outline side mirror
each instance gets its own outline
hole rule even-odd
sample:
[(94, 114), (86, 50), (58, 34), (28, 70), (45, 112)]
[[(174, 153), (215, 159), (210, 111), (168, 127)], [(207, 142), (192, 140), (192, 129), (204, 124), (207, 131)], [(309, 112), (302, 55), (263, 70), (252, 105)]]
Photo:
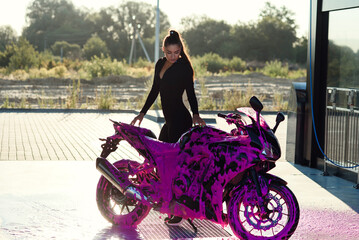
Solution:
[(251, 106), (256, 112), (260, 113), (262, 111), (263, 107), (262, 103), (260, 101), (257, 97), (253, 96), (253, 98), (252, 96), (249, 102)]
[(277, 115), (276, 120), (276, 124), (273, 129), (274, 130), (272, 130), (274, 134), (276, 130), (280, 123), (281, 122), (285, 120), (285, 117), (283, 113), (279, 112)]
[(278, 124), (286, 119), (285, 118), (285, 117), (283, 113), (279, 112), (276, 117), (276, 123), (278, 123)]

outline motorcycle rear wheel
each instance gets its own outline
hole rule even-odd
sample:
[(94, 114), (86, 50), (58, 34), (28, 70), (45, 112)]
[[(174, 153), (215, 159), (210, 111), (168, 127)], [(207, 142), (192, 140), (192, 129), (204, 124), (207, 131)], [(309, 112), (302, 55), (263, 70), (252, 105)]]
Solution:
[(253, 186), (246, 189), (243, 188), (234, 193), (229, 202), (227, 207), (228, 211), (228, 218), (231, 229), (236, 236), (241, 239), (261, 240), (268, 239), (288, 239), (294, 232), (298, 224), (300, 211), (296, 197), (287, 186), (281, 184), (273, 181), (269, 186), (269, 191), (265, 198), (265, 213), (260, 213), (256, 197), (255, 187)]
[[(98, 207), (103, 217), (113, 224), (115, 225), (132, 226), (136, 226), (147, 216), (151, 209), (149, 206), (143, 204), (138, 201), (129, 198), (124, 195), (116, 188), (102, 175), (97, 185), (96, 198)], [(134, 168), (140, 164), (134, 161), (128, 160), (120, 160), (113, 164), (118, 170), (123, 171), (128, 171), (128, 163)]]

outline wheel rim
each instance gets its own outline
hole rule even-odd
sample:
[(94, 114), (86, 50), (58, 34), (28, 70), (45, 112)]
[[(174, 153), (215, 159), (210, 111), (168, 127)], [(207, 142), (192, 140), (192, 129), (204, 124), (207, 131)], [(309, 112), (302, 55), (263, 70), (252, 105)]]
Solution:
[[(96, 197), (98, 207), (103, 217), (113, 224), (117, 225), (136, 226), (147, 216), (151, 209), (151, 207), (143, 204), (139, 201), (128, 198), (119, 190), (115, 187), (102, 175), (97, 186)], [(123, 159), (112, 164), (121, 172), (128, 172), (128, 166), (131, 166), (133, 168), (137, 167), (141, 164), (130, 160)], [(129, 178), (132, 184), (137, 185), (141, 183), (141, 178), (137, 175), (131, 175)]]
[(288, 207), (288, 200), (281, 193), (281, 192), (271, 188), (265, 199), (264, 207), (261, 211), (255, 200), (256, 199), (254, 191), (248, 192), (244, 198), (244, 200), (240, 202), (239, 209), (239, 217), (240, 223), (244, 229), (252, 235), (261, 237), (262, 236), (269, 237), (277, 235), (280, 232), (286, 227), (288, 222), (290, 219), (290, 211)]
[(120, 216), (121, 215), (126, 215), (130, 213), (135, 209), (138, 202), (132, 199), (130, 199), (123, 195), (119, 190), (112, 186), (108, 200), (108, 210), (114, 215)]

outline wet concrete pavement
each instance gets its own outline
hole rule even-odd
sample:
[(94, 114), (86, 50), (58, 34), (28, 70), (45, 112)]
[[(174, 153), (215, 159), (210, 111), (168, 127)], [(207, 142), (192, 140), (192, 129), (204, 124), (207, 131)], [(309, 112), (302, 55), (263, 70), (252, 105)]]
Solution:
[[(186, 224), (180, 227), (168, 227), (163, 224), (164, 216), (153, 212), (135, 229), (112, 227), (100, 214), (96, 205), (95, 194), (97, 182), (100, 175), (95, 168), (95, 159), (101, 151), (99, 137), (105, 137), (113, 134), (112, 124), (108, 120), (109, 118), (126, 122), (132, 121), (135, 113), (55, 112), (51, 113), (41, 112), (17, 112), (1, 111), (0, 119), (0, 239), (108, 239), (235, 239), (228, 228), (224, 229), (207, 221), (196, 221), (199, 230), (197, 234)], [(321, 171), (289, 163), (282, 158), (271, 172), (287, 181), (289, 187), (297, 197), (301, 210), (300, 222), (291, 239), (359, 239), (359, 190), (353, 188), (354, 183), (333, 176), (323, 177)], [(141, 160), (138, 154), (125, 145), (111, 159), (128, 158)], [(151, 129), (158, 135), (162, 123), (158, 123), (151, 118), (143, 120), (142, 126)], [(279, 128), (277, 133), (282, 145), (285, 150), (286, 121)], [(264, 116), (272, 126), (274, 120), (274, 115)], [(217, 119), (216, 126), (227, 128), (222, 121)], [(214, 116), (202, 115), (209, 120)]]

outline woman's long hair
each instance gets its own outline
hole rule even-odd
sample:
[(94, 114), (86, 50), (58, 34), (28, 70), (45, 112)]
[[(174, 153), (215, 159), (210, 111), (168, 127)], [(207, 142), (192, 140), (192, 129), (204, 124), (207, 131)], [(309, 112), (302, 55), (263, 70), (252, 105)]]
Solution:
[(166, 46), (175, 44), (181, 47), (181, 49), (180, 56), (187, 62), (188, 62), (194, 74), (193, 67), (190, 59), (187, 53), (185, 46), (184, 46), (182, 38), (178, 32), (174, 30), (170, 30), (168, 35), (164, 38), (163, 43), (163, 47), (168, 47)]

